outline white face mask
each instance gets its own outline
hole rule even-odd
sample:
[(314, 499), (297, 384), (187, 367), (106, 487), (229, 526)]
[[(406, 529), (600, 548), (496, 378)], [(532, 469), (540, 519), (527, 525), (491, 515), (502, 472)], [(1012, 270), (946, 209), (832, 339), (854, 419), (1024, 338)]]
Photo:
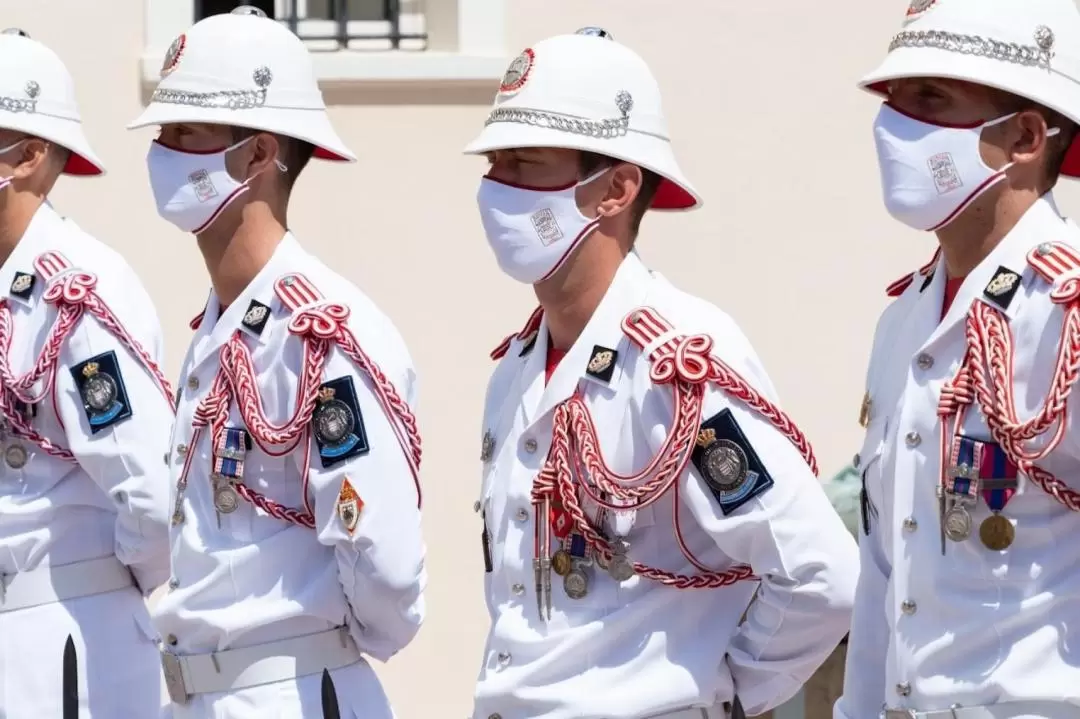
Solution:
[[(1006, 172), (1014, 163), (1010, 162), (995, 170), (986, 165), (981, 156), (980, 140), (983, 129), (1005, 122), (1018, 113), (1012, 113), (973, 127), (958, 127), (937, 125), (915, 119), (884, 103), (874, 123), (874, 132), (886, 208), (894, 218), (915, 229), (933, 231), (942, 228), (962, 213), (975, 199), (1006, 177)], [(1046, 134), (1051, 137), (1059, 132), (1058, 128), (1051, 128)]]
[[(0, 148), (0, 156), (1, 156), (25, 143), (30, 138), (23, 138), (6, 147)], [(0, 177), (0, 190), (7, 188), (13, 180), (13, 176), (6, 177)]]
[(248, 190), (249, 178), (241, 182), (233, 178), (226, 169), (226, 155), (254, 138), (249, 137), (220, 151), (209, 153), (192, 153), (169, 148), (156, 141), (152, 143), (147, 156), (148, 171), (152, 190), (160, 216), (184, 231), (198, 234), (207, 228), (231, 202)]
[(576, 189), (592, 182), (612, 168), (605, 168), (567, 188), (549, 189), (534, 189), (510, 185), (487, 177), (482, 178), (477, 200), (485, 233), (501, 270), (514, 279), (529, 284), (536, 284), (548, 278), (562, 266), (580, 244), (599, 225), (600, 217), (589, 219), (582, 214), (576, 202)]

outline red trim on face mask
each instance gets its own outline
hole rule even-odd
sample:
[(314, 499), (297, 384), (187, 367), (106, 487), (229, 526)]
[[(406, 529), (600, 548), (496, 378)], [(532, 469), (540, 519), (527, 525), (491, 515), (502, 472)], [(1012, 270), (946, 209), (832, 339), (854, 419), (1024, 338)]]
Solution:
[(568, 184), (554, 187), (543, 187), (533, 186), (515, 183), (497, 178), (490, 175), (485, 175), (484, 179), (494, 182), (501, 185), (517, 189), (521, 189), (530, 191), (545, 192), (559, 192), (567, 190), (575, 186), (580, 181), (576, 179)]
[(1004, 177), (1005, 171), (998, 171), (987, 179), (973, 190), (963, 202), (951, 213), (946, 218), (936, 225), (928, 229), (927, 231), (933, 232), (945, 226), (966, 209), (974, 200), (978, 198), (987, 187)]
[(975, 129), (985, 124), (988, 120), (979, 120), (972, 123), (946, 123), (938, 121), (934, 121), (917, 116), (901, 109), (890, 102), (888, 100), (883, 104), (899, 114), (921, 123), (943, 128), (956, 129)]
[(249, 189), (248, 185), (244, 184), (234, 190), (215, 211), (207, 221), (191, 232), (197, 235), (207, 229), (220, 215), (229, 204), (241, 194)]
[(183, 148), (167, 144), (159, 139), (155, 139), (153, 142), (169, 150), (189, 155), (209, 155), (218, 154), (227, 150), (232, 146), (228, 145), (216, 149), (202, 150), (195, 150)]

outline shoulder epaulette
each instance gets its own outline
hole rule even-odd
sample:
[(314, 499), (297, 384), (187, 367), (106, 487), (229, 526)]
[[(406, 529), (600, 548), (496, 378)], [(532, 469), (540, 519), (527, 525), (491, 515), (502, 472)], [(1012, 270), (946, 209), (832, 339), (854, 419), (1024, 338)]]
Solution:
[(73, 266), (70, 262), (62, 253), (55, 251), (47, 251), (36, 257), (33, 264), (35, 269), (43, 278), (47, 282), (58, 275), (73, 268)]
[(1028, 252), (1027, 260), (1036, 273), (1052, 286), (1051, 299), (1055, 304), (1065, 304), (1075, 301), (1080, 295), (1080, 251), (1070, 245), (1059, 242), (1045, 242)]
[(932, 256), (931, 260), (914, 272), (897, 279), (888, 286), (886, 291), (888, 296), (893, 297), (898, 297), (904, 293), (917, 277), (928, 277), (933, 271), (940, 257), (941, 250), (940, 245)]
[(512, 342), (516, 340), (527, 340), (538, 332), (543, 318), (543, 311), (542, 307), (537, 307), (529, 318), (526, 324), (519, 332), (508, 335), (490, 354), (491, 360), (498, 360), (505, 356)]
[(275, 284), (275, 293), (283, 304), (291, 313), (295, 313), (299, 308), (316, 304), (324, 300), (324, 296), (304, 275), (297, 273), (290, 273), (279, 278)]

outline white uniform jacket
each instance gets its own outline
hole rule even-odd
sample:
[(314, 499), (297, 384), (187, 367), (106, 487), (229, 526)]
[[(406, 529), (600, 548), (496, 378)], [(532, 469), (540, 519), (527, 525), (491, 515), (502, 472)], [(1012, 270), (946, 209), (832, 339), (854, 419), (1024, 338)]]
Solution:
[[(306, 421), (290, 439), (266, 434), (296, 418), (298, 386), (304, 383), (304, 342), (293, 330), (322, 312), (318, 293), (345, 308), (347, 319), (329, 309), (319, 316), (331, 323), (342, 321), (407, 404), (414, 405), (416, 384), (411, 358), (395, 327), (361, 291), (304, 250), (292, 235), (287, 233), (264, 268), (237, 299), (223, 310), (212, 292), (183, 364), (170, 464), (173, 479), (172, 574), (168, 591), (154, 607), (153, 619), (169, 650), (181, 654), (200, 654), (263, 644), (345, 625), (361, 651), (384, 662), (412, 641), (424, 618), (425, 548), (421, 532), (418, 479), (368, 375), (334, 343), (322, 369), (313, 375), (321, 398), (338, 405), (352, 421), (346, 437), (332, 447), (318, 440), (318, 420)], [(319, 674), (293, 681), (196, 696), (185, 706), (174, 706), (174, 717), (282, 718), (319, 716)], [(237, 395), (224, 405), (223, 419), (233, 436), (240, 436), (241, 463), (224, 467), (200, 413), (222, 377), (223, 350), (235, 345), (246, 349), (262, 429), (246, 420)], [(372, 668), (362, 661), (334, 675), (343, 716), (391, 717), (391, 710)], [(256, 493), (259, 506), (233, 493), (234, 512), (219, 511), (214, 473), (227, 475)], [(307, 306), (295, 311), (283, 299), (294, 278), (315, 288)]]
[(724, 570), (740, 563), (750, 565), (758, 578), (719, 588), (673, 588), (638, 575), (620, 583), (595, 564), (586, 567), (590, 588), (582, 599), (570, 599), (559, 575), (552, 574), (553, 611), (547, 622), (540, 619), (533, 567), (536, 516), (529, 494), (552, 444), (553, 410), (579, 389), (596, 425), (603, 460), (617, 473), (630, 474), (645, 468), (664, 443), (673, 419), (673, 391), (652, 381), (647, 351), (632, 343), (619, 324), (637, 308), (652, 307), (682, 335), (705, 334), (714, 341), (713, 352), (773, 402), (776, 394), (751, 346), (732, 319), (706, 301), (684, 294), (650, 271), (633, 252), (626, 258), (596, 312), (546, 384), (547, 325), (534, 315), (534, 330), (511, 338), (489, 384), (484, 419), (484, 470), (479, 504), (491, 548), (485, 585), (491, 625), (475, 698), (474, 719), (636, 719), (691, 707), (718, 707), (738, 694), (748, 714), (759, 714), (793, 696), (847, 632), (856, 579), (856, 545), (794, 444), (756, 413), (712, 384), (706, 388), (702, 416), (690, 418), (692, 436), (712, 420), (730, 416), (758, 473), (754, 493), (724, 510), (692, 463), (674, 475), (680, 489), (678, 504), (672, 487), (646, 508), (606, 514), (605, 530), (625, 538), (632, 561), (686, 575), (696, 574), (677, 543), (673, 512), (681, 508), (680, 528), (687, 547), (706, 569)]
[[(946, 272), (940, 259), (895, 287), (901, 295), (886, 309), (877, 326), (867, 377), (868, 418), (865, 439), (857, 459), (867, 494), (868, 533), (860, 537), (861, 573), (848, 651), (844, 693), (834, 709), (837, 718), (864, 719), (887, 707), (933, 710), (1031, 700), (1066, 701), (1080, 706), (1074, 620), (1080, 619), (1080, 555), (1073, 549), (1080, 538), (1080, 517), (1033, 482), (1029, 472), (1019, 471), (1016, 493), (1001, 511), (1015, 534), (1011, 547), (990, 549), (980, 539), (980, 531), (991, 512), (983, 495), (970, 510), (971, 537), (958, 541), (942, 538), (938, 489), (942, 474), (942, 431), (938, 417), (944, 386), (956, 375), (967, 350), (965, 326), (969, 313), (989, 311), (1002, 317), (1000, 337), (1011, 336), (1012, 356), (1003, 382), (990, 377), (993, 389), (1009, 388), (1021, 423), (1041, 412), (1049, 392), (1062, 337), (1066, 305), (1054, 300), (1054, 292), (1072, 289), (1068, 276), (1050, 280), (1038, 268), (1061, 251), (1048, 242), (1080, 249), (1080, 229), (1059, 215), (1050, 196), (1043, 196), (963, 282), (945, 317), (941, 318)], [(1069, 411), (1060, 443), (1035, 465), (1061, 479), (1066, 490), (1080, 490), (1080, 438)], [(996, 443), (977, 398), (960, 427), (960, 435), (982, 443)], [(1053, 425), (1027, 442), (1027, 448), (1041, 451), (1056, 432)], [(953, 426), (948, 427), (946, 464), (955, 467)], [(1075, 375), (1061, 383), (1066, 389), (1075, 384)]]
[(12, 253), (0, 270), (0, 397), (4, 423), (0, 472), (0, 572), (7, 592), (0, 593), (0, 713), (12, 719), (61, 716), (61, 662), (68, 634), (75, 642), (83, 717), (120, 719), (156, 715), (161, 703), (156, 651), (143, 597), (168, 579), (168, 472), (163, 460), (173, 419), (171, 392), (158, 367), (163, 355), (162, 337), (154, 306), (136, 275), (119, 255), (43, 203)]

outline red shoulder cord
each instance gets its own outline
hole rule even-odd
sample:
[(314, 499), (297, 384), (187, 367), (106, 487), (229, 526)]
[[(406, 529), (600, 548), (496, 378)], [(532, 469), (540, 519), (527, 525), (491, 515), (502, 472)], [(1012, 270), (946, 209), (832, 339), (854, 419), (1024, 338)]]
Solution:
[[(351, 311), (345, 305), (327, 301), (303, 274), (289, 274), (275, 283), (275, 293), (292, 314), (288, 327), (290, 333), (300, 338), (303, 344), (303, 363), (298, 382), (294, 412), (283, 424), (274, 424), (264, 410), (251, 353), (244, 341), (244, 333), (238, 329), (219, 352), (220, 367), (210, 390), (194, 413), (192, 447), (207, 427), (216, 446), (224, 433), (231, 406), (235, 399), (248, 433), (261, 450), (271, 456), (290, 454), (302, 441), (305, 450), (304, 467), (310, 467), (310, 443), (311, 421), (330, 350), (335, 346), (372, 380), (376, 397), (388, 419), (408, 462), (417, 492), (419, 507), (421, 499), (419, 472), (421, 457), (421, 441), (413, 413), (383, 372), (360, 347), (347, 322)], [(305, 471), (303, 481), (304, 510), (287, 507), (261, 494), (240, 481), (233, 481), (232, 486), (243, 499), (276, 518), (310, 528), (316, 525), (308, 490), (310, 471)], [(190, 461), (185, 466), (179, 483), (181, 491), (186, 485)]]
[[(1062, 243), (1045, 243), (1028, 253), (1027, 260), (1036, 272), (1055, 287), (1050, 294), (1051, 301), (1064, 307), (1064, 319), (1058, 353), (1048, 395), (1042, 407), (1029, 419), (1022, 421), (1017, 416), (1014, 391), (1014, 347), (1012, 333), (1005, 314), (981, 301), (973, 302), (965, 324), (967, 349), (957, 375), (943, 387), (937, 412), (941, 422), (941, 473), (944, 482), (949, 458), (949, 424), (951, 419), (953, 435), (960, 432), (966, 413), (975, 402), (985, 417), (992, 436), (1012, 462), (1038, 486), (1072, 511), (1080, 511), (1080, 495), (1051, 473), (1034, 464), (1056, 448), (1064, 437), (1068, 399), (1080, 373), (1080, 252)], [(1029, 441), (1052, 429), (1053, 433), (1041, 449), (1028, 448)]]
[[(173, 402), (173, 391), (170, 384), (145, 348), (127, 331), (110, 308), (95, 290), (98, 279), (95, 274), (76, 268), (59, 252), (49, 251), (37, 257), (34, 262), (34, 269), (46, 283), (42, 300), (56, 307), (57, 312), (43, 346), (30, 370), (16, 377), (9, 360), (14, 332), (14, 319), (8, 299), (0, 300), (0, 410), (15, 434), (36, 445), (49, 455), (75, 462), (73, 453), (35, 431), (17, 407), (18, 402), (31, 406), (41, 401), (53, 391), (59, 354), (66, 340), (87, 312), (96, 319), (148, 370), (170, 406)], [(39, 393), (35, 394), (33, 389), (38, 380), (42, 381)]]
[(674, 419), (664, 444), (644, 469), (628, 477), (612, 471), (603, 459), (596, 429), (584, 399), (577, 393), (555, 408), (553, 439), (547, 461), (533, 484), (532, 499), (536, 513), (536, 566), (550, 566), (551, 528), (548, 518), (552, 504), (562, 503), (577, 529), (600, 557), (610, 560), (613, 554), (607, 539), (590, 524), (579, 502), (577, 488), (599, 506), (616, 511), (630, 511), (650, 506), (671, 489), (676, 493), (673, 504), (676, 539), (683, 554), (701, 573), (694, 575), (682, 575), (634, 562), (634, 573), (675, 588), (716, 588), (754, 577), (751, 567), (738, 564), (724, 571), (713, 571), (704, 566), (687, 547), (680, 528), (679, 480), (689, 464), (700, 427), (706, 384), (714, 384), (761, 415), (795, 445), (816, 476), (817, 463), (807, 439), (786, 414), (759, 393), (733, 369), (712, 354), (713, 339), (706, 335), (678, 335), (670, 324), (652, 308), (639, 308), (623, 318), (622, 329), (639, 348), (645, 349), (660, 342), (649, 354), (651, 380), (659, 385), (670, 385), (674, 399)]

